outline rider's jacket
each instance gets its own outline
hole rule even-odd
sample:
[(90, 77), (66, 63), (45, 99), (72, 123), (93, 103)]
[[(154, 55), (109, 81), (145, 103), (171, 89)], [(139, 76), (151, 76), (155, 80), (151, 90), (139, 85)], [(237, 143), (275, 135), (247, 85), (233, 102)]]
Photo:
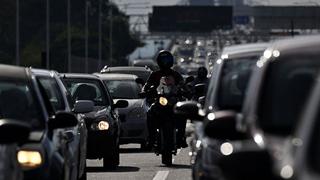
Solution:
[(184, 81), (183, 78), (178, 72), (171, 69), (167, 69), (169, 70), (161, 70), (152, 72), (150, 76), (147, 81), (142, 90), (142, 92), (148, 92), (148, 96), (157, 95), (152, 93), (156, 93), (156, 91), (151, 91), (151, 95), (150, 93), (150, 90), (152, 86), (156, 89), (159, 86), (161, 78), (164, 76), (170, 77), (171, 76), (174, 80), (175, 85), (183, 84)]

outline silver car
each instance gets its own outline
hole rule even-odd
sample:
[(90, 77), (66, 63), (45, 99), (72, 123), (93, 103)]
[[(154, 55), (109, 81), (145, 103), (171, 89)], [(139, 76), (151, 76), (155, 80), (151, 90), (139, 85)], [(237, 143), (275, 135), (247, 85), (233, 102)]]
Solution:
[(137, 143), (141, 144), (142, 149), (145, 147), (148, 133), (147, 132), (147, 114), (148, 106), (145, 99), (139, 97), (139, 92), (141, 91), (142, 85), (138, 83), (138, 78), (136, 75), (126, 74), (97, 74), (103, 81), (109, 90), (111, 95), (116, 103), (120, 99), (128, 100), (129, 106), (127, 108), (119, 109), (119, 113), (121, 122), (120, 144)]

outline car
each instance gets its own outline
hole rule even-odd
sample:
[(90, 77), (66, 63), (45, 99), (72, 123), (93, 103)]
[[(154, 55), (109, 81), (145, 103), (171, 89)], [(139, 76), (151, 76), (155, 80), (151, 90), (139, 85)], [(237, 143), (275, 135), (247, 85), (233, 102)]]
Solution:
[[(2, 121), (22, 123), (27, 124), (30, 128), (30, 132), (29, 136), (25, 136), (26, 140), (22, 143), (20, 143), (18, 149), (13, 150), (17, 156), (17, 160), (23, 171), (23, 178), (35, 180), (39, 179), (62, 179), (65, 177), (64, 166), (64, 160), (63, 156), (59, 150), (59, 144), (53, 140), (54, 131), (57, 129), (72, 127), (76, 125), (78, 121), (72, 113), (62, 111), (58, 112), (54, 112), (52, 107), (41, 85), (37, 83), (36, 79), (30, 68), (18, 67), (6, 65), (0, 65), (0, 74), (1, 78), (0, 87), (0, 105)], [(15, 138), (10, 131), (8, 134), (7, 138)], [(14, 135), (19, 137), (20, 132), (14, 132)], [(62, 137), (58, 137), (60, 142), (64, 142)], [(8, 152), (9, 158), (11, 153)]]
[[(65, 160), (65, 172), (68, 172), (66, 179), (85, 179), (86, 175), (85, 171), (86, 165), (87, 139), (87, 129), (83, 115), (73, 111), (75, 102), (73, 101), (71, 96), (64, 86), (57, 72), (53, 71), (38, 69), (31, 69), (38, 83), (43, 87), (50, 102), (53, 107), (55, 112), (62, 111), (74, 113), (78, 120), (78, 124), (74, 127), (69, 128), (65, 129), (58, 129), (54, 131), (54, 135), (53, 140), (58, 142), (56, 143), (60, 145), (61, 152)], [(93, 102), (87, 102), (83, 101), (81, 106), (85, 107), (87, 110), (80, 112), (85, 113), (89, 112), (93, 110)], [(65, 137), (64, 141), (67, 143), (59, 142), (58, 136)]]
[[(26, 142), (28, 138), (31, 128), (28, 123), (24, 123), (22, 119), (18, 120), (8, 119), (6, 111), (10, 110), (10, 107), (4, 111), (1, 111), (0, 116), (1, 116), (0, 123), (0, 179), (21, 180), (23, 179), (23, 171), (18, 161), (17, 155), (17, 151), (20, 152), (18, 145)], [(0, 90), (2, 91), (4, 86), (6, 86), (3, 81), (0, 81)], [(12, 132), (16, 132), (13, 137)], [(3, 77), (0, 75), (1, 79)]]
[[(248, 82), (253, 68), (266, 48), (268, 47), (268, 43), (252, 43), (254, 44), (238, 45), (232, 48), (235, 50), (223, 51), (221, 59), (217, 60), (215, 65), (213, 67), (212, 75), (209, 83), (204, 107), (201, 111), (205, 112), (204, 122), (209, 118), (208, 115), (218, 111), (227, 110), (233, 110), (236, 112), (241, 112), (243, 101), (245, 95)], [(219, 147), (220, 142), (205, 135), (205, 128), (202, 122), (196, 122), (195, 118), (195, 129), (196, 129), (191, 142), (191, 160), (193, 171), (193, 179), (218, 179), (222, 176), (215, 161), (220, 155), (217, 151)], [(186, 102), (184, 106), (189, 105), (193, 105), (196, 107), (202, 107), (195, 102)], [(189, 114), (189, 116), (194, 116), (193, 114)], [(192, 113), (190, 110), (188, 113)], [(241, 48), (242, 46), (246, 48)]]
[(318, 77), (305, 106), (303, 112), (298, 121), (297, 126), (298, 126), (292, 134), (293, 143), (288, 143), (283, 146), (286, 153), (285, 153), (283, 158), (278, 160), (278, 164), (282, 165), (281, 169), (280, 174), (283, 178), (288, 178), (300, 180), (309, 179), (320, 179), (319, 170), (319, 146), (320, 118), (319, 107), (320, 109), (320, 80), (318, 75)]
[[(283, 40), (273, 42), (257, 63), (254, 69), (254, 72), (248, 86), (247, 95), (245, 98), (242, 111), (239, 115), (233, 111), (217, 112), (210, 115), (214, 121), (206, 121), (205, 129), (210, 127), (211, 131), (206, 132), (210, 137), (221, 141), (220, 148), (217, 152), (221, 155), (218, 161), (220, 172), (225, 175), (225, 179), (286, 179), (291, 178), (293, 170), (291, 165), (284, 161), (293, 152), (285, 147), (291, 144), (299, 146), (300, 142), (299, 138), (295, 140), (293, 132), (300, 127), (298, 121), (316, 78), (320, 69), (319, 52), (320, 36), (314, 35), (312, 36), (304, 36)], [(223, 133), (220, 129), (223, 128)]]
[(108, 88), (111, 95), (115, 102), (120, 99), (128, 100), (129, 104), (128, 108), (119, 109), (119, 113), (121, 122), (120, 144), (137, 143), (141, 144), (141, 149), (145, 149), (148, 135), (147, 124), (147, 112), (149, 107), (146, 102), (145, 98), (140, 98), (139, 94), (142, 88), (140, 84), (136, 82), (139, 78), (135, 75), (125, 74), (97, 74), (102, 80)]
[(141, 67), (147, 67), (151, 69), (153, 71), (155, 71), (159, 69), (158, 65), (157, 64), (154, 60), (150, 59), (137, 59), (132, 62), (132, 66)]
[(87, 159), (92, 159), (103, 158), (103, 167), (113, 169), (117, 167), (120, 164), (119, 147), (120, 123), (119, 116), (115, 110), (118, 108), (124, 108), (128, 106), (128, 102), (124, 100), (120, 100), (114, 104), (111, 96), (107, 88), (98, 76), (87, 74), (65, 74), (61, 74), (60, 76), (66, 87), (72, 96), (73, 100), (89, 100), (94, 102), (94, 112), (86, 113), (85, 116), (86, 125), (88, 129), (87, 152)]
[(142, 79), (143, 79), (144, 82), (146, 82), (152, 72), (152, 70), (151, 69), (147, 67), (143, 67), (127, 66), (121, 66), (111, 67), (105, 66), (100, 72), (101, 74), (110, 73), (114, 73), (129, 74), (133, 74), (137, 76)]

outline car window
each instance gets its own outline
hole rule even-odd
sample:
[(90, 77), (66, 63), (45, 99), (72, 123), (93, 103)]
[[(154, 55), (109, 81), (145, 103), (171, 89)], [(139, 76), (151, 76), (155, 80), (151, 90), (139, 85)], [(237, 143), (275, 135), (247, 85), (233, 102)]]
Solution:
[(258, 107), (258, 120), (263, 130), (281, 135), (289, 135), (295, 126), (310, 90), (320, 66), (320, 62), (312, 59), (302, 60), (292, 58), (292, 60), (284, 60), (271, 63), (268, 71), (265, 76), (265, 82), (262, 87), (262, 91), (260, 95), (260, 101)]
[(103, 85), (100, 81), (96, 80), (86, 79), (70, 78), (66, 78), (62, 80), (65, 82), (66, 87), (71, 94), (72, 97), (74, 101), (79, 100), (90, 100), (94, 102), (96, 107), (97, 106), (107, 106), (111, 105), (109, 98), (108, 99)]
[(138, 99), (139, 97), (138, 93), (141, 91), (141, 88), (135, 81), (131, 80), (104, 80), (104, 82), (109, 90), (110, 94), (111, 94), (112, 98), (117, 99)]
[(250, 57), (233, 59), (229, 59), (225, 60), (222, 69), (219, 83), (218, 87), (217, 102), (217, 106), (221, 109), (232, 109), (237, 111), (241, 110), (246, 90), (250, 76), (252, 71), (253, 65), (255, 65), (259, 57), (257, 56)]
[(22, 82), (16, 82), (12, 81), (8, 82), (0, 80), (0, 119), (12, 119), (19, 120), (30, 123), (34, 130), (38, 130), (43, 127), (43, 123), (41, 123), (41, 115), (39, 105), (30, 87), (26, 83)]
[(65, 108), (65, 104), (63, 98), (63, 96), (55, 79), (46, 77), (38, 77), (38, 79), (44, 89), (45, 89), (47, 97), (48, 97), (51, 104), (54, 107), (55, 111), (64, 110)]

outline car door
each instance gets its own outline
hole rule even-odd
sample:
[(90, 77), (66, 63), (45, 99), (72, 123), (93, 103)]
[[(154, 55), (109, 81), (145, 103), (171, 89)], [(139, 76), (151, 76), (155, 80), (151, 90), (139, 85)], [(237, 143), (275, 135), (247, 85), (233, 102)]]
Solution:
[[(77, 152), (78, 148), (79, 141), (75, 138), (77, 134), (76, 131), (76, 127), (71, 127), (73, 128), (59, 129), (54, 130), (53, 135), (53, 142), (56, 146), (61, 154), (63, 155), (65, 162), (65, 175), (68, 179), (71, 175), (72, 168), (75, 168), (77, 164), (77, 157), (75, 152), (76, 150)], [(54, 109), (55, 112), (60, 111), (68, 111), (68, 109), (64, 100), (63, 95), (55, 79), (51, 77), (43, 76), (37, 76), (38, 81), (44, 89), (49, 101)]]

